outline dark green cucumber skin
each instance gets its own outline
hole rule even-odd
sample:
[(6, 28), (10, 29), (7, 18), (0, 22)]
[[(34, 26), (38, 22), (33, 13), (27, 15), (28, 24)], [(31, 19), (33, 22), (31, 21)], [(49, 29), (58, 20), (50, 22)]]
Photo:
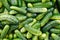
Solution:
[(32, 5), (35, 7), (40, 7), (43, 8), (41, 7), (46, 8), (51, 8), (53, 6), (52, 2), (48, 2), (46, 3), (36, 3)]
[(10, 10), (10, 5), (9, 5), (7, 0), (1, 0), (3, 4), (4, 7), (10, 11), (11, 9)]
[(60, 23), (57, 22), (56, 20), (54, 21), (52, 21), (45, 25), (42, 29), (43, 32), (47, 32), (48, 30), (54, 26), (58, 25), (59, 23), (60, 24)]

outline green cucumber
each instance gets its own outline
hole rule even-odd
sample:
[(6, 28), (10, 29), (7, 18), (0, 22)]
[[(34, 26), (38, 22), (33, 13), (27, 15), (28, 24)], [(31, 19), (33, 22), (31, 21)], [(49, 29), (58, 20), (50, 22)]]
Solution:
[(42, 19), (41, 23), (41, 27), (42, 27), (48, 22), (52, 15), (51, 11), (50, 13), (49, 13)]
[(10, 1), (11, 5), (15, 6), (19, 5), (18, 4), (17, 0), (10, 0), (11, 2)]
[(42, 33), (42, 32), (38, 30), (33, 28), (29, 25), (25, 24), (27, 25), (24, 26), (27, 31), (34, 35), (40, 36)]
[(31, 2), (38, 2), (42, 0), (25, 0), (25, 1), (30, 3)]
[(22, 8), (21, 8), (14, 6), (9, 7), (13, 10), (15, 10), (22, 13), (26, 14), (27, 10), (26, 12), (26, 9), (23, 9), (26, 7)]
[(19, 29), (24, 26), (24, 25), (29, 23), (33, 21), (33, 18), (29, 18), (27, 19), (20, 24), (19, 24), (18, 28), (19, 26)]
[(59, 23), (60, 25), (60, 20), (54, 20), (56, 21), (52, 21), (45, 25), (42, 29), (43, 32), (47, 32), (48, 30), (54, 26), (58, 25)]
[(36, 20), (40, 20), (44, 17), (45, 13), (43, 13), (39, 14), (37, 17), (36, 15)]
[(32, 40), (38, 40), (38, 36), (34, 36), (33, 35)]
[[(15, 16), (10, 15), (6, 14), (1, 14), (0, 17), (0, 21), (4, 21), (4, 20), (9, 22), (11, 25), (11, 23), (14, 24), (18, 23), (18, 21)], [(13, 20), (13, 21), (12, 22), (12, 20)]]
[(45, 12), (43, 13), (47, 12), (47, 8), (27, 8), (28, 11), (32, 13), (42, 13)]
[(54, 33), (58, 33), (59, 34), (60, 33), (60, 29), (53, 29), (55, 28), (51, 29), (50, 28), (50, 32)]
[(1, 38), (4, 38), (8, 32), (9, 28), (9, 25), (5, 25), (4, 29), (3, 29), (1, 34)]
[(7, 0), (1, 0), (3, 4), (4, 7), (10, 11), (11, 9), (10, 10), (10, 5), (9, 5)]
[(52, 32), (51, 37), (55, 40), (60, 40), (60, 37), (57, 35), (53, 33)]
[(60, 14), (55, 14), (57, 15), (54, 15), (50, 18), (53, 20), (60, 20)]
[(44, 3), (35, 3), (34, 2), (33, 7), (37, 7), (46, 8), (50, 8), (54, 5), (53, 4), (52, 2), (48, 2)]
[(20, 38), (23, 40), (27, 40), (21, 33), (20, 31), (16, 30), (15, 29), (15, 34)]
[(27, 39), (28, 39), (32, 38), (32, 34), (29, 32), (27, 32)]

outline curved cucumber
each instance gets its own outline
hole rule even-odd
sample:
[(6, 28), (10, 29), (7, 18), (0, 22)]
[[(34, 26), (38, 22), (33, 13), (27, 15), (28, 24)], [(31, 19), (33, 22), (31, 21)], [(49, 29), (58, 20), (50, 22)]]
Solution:
[[(18, 23), (18, 21), (15, 16), (9, 15), (7, 14), (3, 15), (5, 14), (1, 14), (0, 17), (0, 21), (8, 21), (10, 23), (14, 24)], [(13, 21), (12, 22), (12, 20), (13, 20)]]
[(47, 32), (48, 30), (54, 26), (58, 25), (59, 23), (60, 25), (60, 20), (54, 20), (56, 21), (52, 21), (48, 23), (48, 24), (44, 26), (42, 30), (44, 31), (42, 32)]

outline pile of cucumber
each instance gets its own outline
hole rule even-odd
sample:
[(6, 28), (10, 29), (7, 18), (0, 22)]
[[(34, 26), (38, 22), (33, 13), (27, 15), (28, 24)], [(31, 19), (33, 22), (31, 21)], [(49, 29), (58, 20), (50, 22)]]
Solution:
[(0, 40), (60, 40), (60, 0), (0, 0)]

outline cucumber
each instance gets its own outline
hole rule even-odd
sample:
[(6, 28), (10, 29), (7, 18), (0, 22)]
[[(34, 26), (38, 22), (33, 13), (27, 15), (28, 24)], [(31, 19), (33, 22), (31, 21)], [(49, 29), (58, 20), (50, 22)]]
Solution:
[(20, 33), (25, 33), (26, 31), (26, 30), (23, 26), (20, 31), (22, 32)]
[(42, 13), (45, 12), (43, 13), (47, 12), (47, 8), (27, 8), (28, 11), (32, 13)]
[(36, 22), (32, 27), (35, 29), (40, 30), (41, 25), (40, 22)]
[(35, 13), (27, 13), (27, 15), (26, 16), (30, 18), (30, 17), (34, 17), (33, 18), (37, 16), (37, 14)]
[(14, 33), (13, 37), (14, 39), (17, 38), (17, 35)]
[(54, 15), (50, 18), (53, 20), (60, 20), (60, 14), (55, 14), (57, 15)]
[(60, 40), (60, 37), (57, 35), (53, 33), (52, 32), (51, 37), (55, 40)]
[(27, 16), (18, 14), (16, 14), (16, 18), (20, 21), (23, 21), (27, 19)]
[(53, 12), (55, 14), (59, 14), (59, 12), (57, 8), (55, 8)]
[(34, 36), (33, 35), (32, 40), (38, 40), (38, 36)]
[(32, 38), (32, 34), (29, 32), (27, 32), (27, 39), (28, 39)]
[[(0, 21), (4, 21), (4, 20), (9, 22), (11, 25), (11, 23), (14, 24), (18, 23), (18, 21), (15, 16), (10, 15), (6, 14), (1, 14), (0, 17)], [(12, 20), (13, 20), (13, 21), (12, 22)]]
[(14, 10), (12, 10), (8, 13), (11, 14), (16, 14), (18, 13)]
[(50, 13), (49, 13), (42, 19), (41, 23), (41, 27), (42, 27), (48, 22), (52, 15), (51, 11)]
[(3, 4), (4, 7), (10, 11), (11, 9), (10, 10), (10, 5), (9, 5), (7, 0), (1, 0)]
[(4, 38), (8, 32), (9, 28), (9, 25), (5, 25), (4, 29), (3, 29), (1, 34), (1, 38)]
[(12, 40), (13, 38), (13, 34), (9, 34), (9, 39)]
[(27, 4), (28, 8), (32, 8), (33, 7), (32, 3), (29, 3)]
[(10, 1), (11, 5), (15, 6), (19, 5), (18, 4), (17, 0), (10, 0), (11, 2)]
[(52, 21), (45, 25), (42, 29), (43, 32), (47, 32), (48, 30), (54, 26), (58, 25), (59, 23), (60, 25), (60, 20), (54, 20), (56, 21)]
[(16, 30), (15, 29), (15, 34), (20, 38), (23, 40), (27, 40), (21, 33), (20, 31)]
[(60, 24), (55, 26), (54, 27), (54, 28), (59, 29), (60, 29)]
[(38, 2), (42, 0), (24, 0), (29, 3), (32, 2)]
[(18, 6), (21, 7), (22, 5), (22, 0), (18, 0)]
[(12, 32), (13, 31), (18, 28), (18, 25), (9, 25), (11, 26), (9, 32), (8, 30), (8, 34)]
[(33, 18), (29, 18), (27, 19), (20, 24), (19, 24), (18, 28), (19, 26), (19, 29), (23, 27), (24, 25), (29, 23), (33, 21)]
[(44, 40), (46, 38), (46, 34), (44, 32), (40, 37), (39, 35), (39, 40)]
[(13, 10), (15, 10), (22, 13), (26, 14), (27, 10), (26, 12), (26, 9), (23, 9), (26, 7), (22, 8), (21, 8), (14, 6), (9, 7)]
[(45, 13), (43, 13), (39, 14), (37, 17), (36, 15), (36, 20), (40, 20), (44, 17)]
[(50, 28), (50, 32), (59, 34), (60, 33), (60, 29), (56, 29), (52, 28), (51, 30)]
[(19, 38), (15, 38), (17, 39), (12, 39), (15, 40), (23, 40)]
[(25, 24), (27, 25), (24, 26), (27, 31), (34, 35), (39, 36), (43, 33), (42, 32), (38, 30), (33, 28), (29, 25)]
[(34, 3), (33, 6), (34, 7), (46, 8), (50, 8), (54, 5), (53, 4), (52, 2), (41, 3), (37, 2), (39, 3)]
[(43, 40), (49, 40), (49, 32), (46, 32), (46, 38)]

